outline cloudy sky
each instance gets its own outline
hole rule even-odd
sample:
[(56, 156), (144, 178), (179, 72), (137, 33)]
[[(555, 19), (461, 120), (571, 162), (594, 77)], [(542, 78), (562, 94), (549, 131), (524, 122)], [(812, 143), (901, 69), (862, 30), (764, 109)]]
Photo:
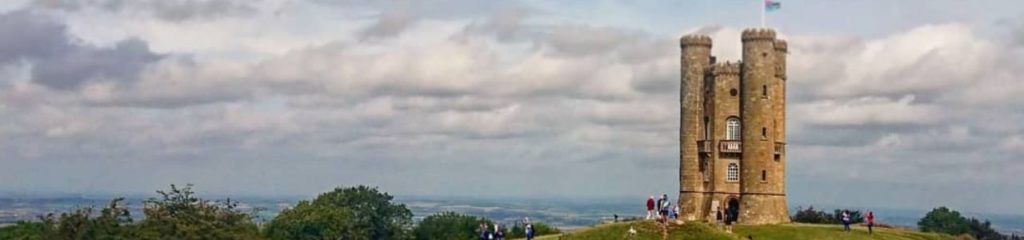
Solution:
[[(0, 2), (0, 193), (147, 193), (173, 183), (195, 183), (202, 192), (262, 195), (312, 195), (339, 185), (371, 184), (398, 195), (426, 195), (568, 197), (641, 196), (677, 190), (679, 93), (678, 36), (696, 32), (712, 36), (719, 59), (738, 60), (741, 30), (759, 24), (759, 0), (583, 1), (523, 1), (195, 0), (17, 0)], [(1024, 66), (1024, 5), (1017, 1), (894, 1), (882, 0), (818, 1), (786, 0), (781, 11), (768, 15), (768, 23), (789, 41), (788, 194), (793, 205), (812, 203), (871, 207), (922, 208), (944, 205), (971, 211), (1024, 213)]]

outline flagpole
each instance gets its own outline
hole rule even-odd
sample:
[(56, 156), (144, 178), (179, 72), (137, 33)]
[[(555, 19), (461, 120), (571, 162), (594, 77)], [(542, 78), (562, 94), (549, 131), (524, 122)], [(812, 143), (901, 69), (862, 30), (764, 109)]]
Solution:
[(764, 1), (766, 0), (759, 0), (760, 4), (762, 8), (761, 15), (761, 28), (766, 28), (766, 17), (767, 5)]

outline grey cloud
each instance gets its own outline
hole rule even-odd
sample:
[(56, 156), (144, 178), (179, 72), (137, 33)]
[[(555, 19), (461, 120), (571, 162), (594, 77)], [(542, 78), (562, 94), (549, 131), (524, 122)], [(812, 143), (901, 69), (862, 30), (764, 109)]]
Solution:
[(80, 46), (76, 49), (61, 56), (39, 59), (34, 63), (33, 76), (34, 81), (43, 85), (57, 89), (67, 90), (79, 87), (86, 82), (96, 80), (112, 80), (120, 82), (132, 82), (137, 81), (138, 75), (147, 64), (159, 60), (163, 56), (150, 52), (147, 42), (135, 39), (118, 42), (113, 48), (94, 48), (86, 46)]
[(89, 81), (106, 80), (121, 82), (135, 82), (140, 72), (147, 64), (160, 59), (161, 55), (151, 52), (146, 42), (136, 39), (124, 40), (109, 48), (93, 46), (81, 43), (67, 33), (66, 27), (47, 16), (24, 11), (16, 11), (0, 14), (0, 43), (4, 43), (0, 50), (3, 55), (0, 63), (22, 60), (28, 61), (32, 66), (32, 81), (56, 89), (67, 90), (74, 89)]
[(378, 16), (376, 23), (369, 26), (360, 33), (360, 39), (368, 39), (394, 37), (415, 23), (416, 17), (411, 15), (411, 13), (403, 10), (397, 10), (395, 11), (387, 11)]
[(255, 13), (256, 9), (252, 4), (259, 1), (219, 0), (34, 0), (32, 6), (48, 9), (53, 9), (65, 11), (79, 11), (87, 9), (96, 9), (113, 12), (128, 12), (150, 14), (157, 18), (168, 21), (183, 21), (196, 19), (201, 20), (209, 20), (232, 16), (243, 16)]

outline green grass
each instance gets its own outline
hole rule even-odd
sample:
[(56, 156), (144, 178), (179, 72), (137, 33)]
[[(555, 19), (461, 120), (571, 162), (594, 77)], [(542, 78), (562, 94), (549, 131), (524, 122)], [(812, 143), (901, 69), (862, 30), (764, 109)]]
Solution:
[[(593, 240), (616, 239), (659, 240), (664, 239), (677, 240), (700, 239), (744, 239), (748, 235), (756, 239), (831, 240), (864, 239), (897, 240), (953, 240), (953, 236), (930, 233), (925, 233), (902, 229), (876, 228), (874, 234), (868, 234), (866, 228), (860, 226), (856, 227), (849, 233), (843, 232), (841, 225), (786, 224), (780, 225), (734, 226), (734, 233), (728, 233), (704, 223), (692, 222), (681, 225), (672, 225), (665, 228), (651, 221), (631, 222), (601, 225), (564, 234), (556, 238), (563, 240)], [(627, 232), (632, 227), (637, 230), (636, 236), (630, 236)]]

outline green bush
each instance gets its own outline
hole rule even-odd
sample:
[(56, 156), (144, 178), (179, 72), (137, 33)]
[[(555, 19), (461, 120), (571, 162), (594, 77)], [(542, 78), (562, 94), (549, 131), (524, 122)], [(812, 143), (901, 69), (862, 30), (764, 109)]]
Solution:
[(127, 209), (122, 206), (123, 198), (117, 198), (111, 201), (109, 205), (101, 210), (98, 216), (94, 216), (92, 207), (88, 207), (62, 214), (58, 217), (52, 214), (41, 216), (39, 222), (21, 222), (12, 227), (0, 229), (0, 239), (36, 239), (59, 240), (94, 239), (115, 240), (130, 239), (261, 239), (257, 227), (251, 220), (252, 214), (242, 212), (237, 209), (237, 203), (229, 200), (221, 202), (211, 202), (196, 197), (191, 189), (191, 185), (181, 188), (171, 185), (171, 191), (157, 191), (162, 195), (161, 199), (152, 198), (146, 201), (143, 211), (146, 217), (142, 222), (134, 223)]
[(823, 211), (817, 210), (812, 206), (811, 206), (806, 209), (799, 209), (791, 219), (794, 222), (802, 223), (823, 224), (837, 224), (839, 223), (834, 216)]
[(987, 220), (982, 222), (977, 219), (964, 217), (957, 211), (949, 209), (945, 207), (938, 207), (929, 212), (918, 222), (918, 226), (921, 231), (928, 232), (933, 232), (946, 233), (952, 235), (968, 234), (979, 240), (998, 239), (1003, 239), (1003, 236), (991, 228), (991, 223)]
[[(494, 224), (489, 220), (482, 218), (450, 212), (444, 212), (429, 216), (423, 219), (414, 230), (415, 239), (420, 240), (443, 239), (453, 239), (451, 240), (465, 239), (465, 240), (478, 238), (479, 231), (481, 222), (491, 227)], [(508, 234), (506, 237), (510, 237)]]
[(284, 211), (269, 223), (265, 230), (264, 235), (272, 239), (403, 239), (409, 238), (408, 229), (412, 223), (412, 213), (404, 205), (392, 203), (393, 197), (374, 188), (363, 186), (358, 187), (338, 188), (331, 192), (321, 194), (312, 201), (302, 201), (292, 210)]
[(165, 239), (169, 237), (177, 239), (260, 239), (258, 227), (252, 221), (254, 214), (241, 211), (238, 207), (238, 203), (229, 199), (222, 201), (209, 201), (197, 197), (190, 184), (181, 189), (172, 184), (170, 191), (157, 191), (162, 198), (151, 198), (145, 201), (143, 211), (146, 218), (138, 224), (140, 239)]
[[(562, 233), (559, 229), (546, 224), (542, 222), (532, 222), (533, 228), (535, 232), (534, 236), (538, 236)], [(512, 232), (506, 235), (509, 238), (525, 238), (525, 227), (522, 223), (517, 223), (509, 230)]]

